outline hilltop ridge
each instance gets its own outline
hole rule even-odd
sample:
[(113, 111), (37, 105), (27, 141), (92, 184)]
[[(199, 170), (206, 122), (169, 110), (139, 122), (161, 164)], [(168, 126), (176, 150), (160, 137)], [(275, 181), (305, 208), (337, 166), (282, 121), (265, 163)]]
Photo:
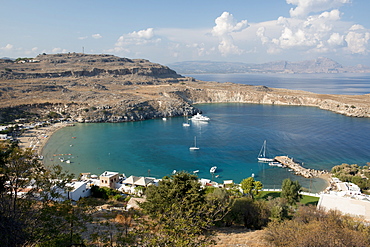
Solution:
[(294, 90), (269, 88), (262, 85), (256, 86), (237, 84), (200, 81), (190, 77), (184, 77), (168, 67), (142, 59), (131, 59), (102, 54), (101, 55), (74, 53), (66, 54), (42, 54), (33, 59), (13, 61), (4, 60), (0, 61), (0, 122), (10, 122), (17, 118), (24, 117), (30, 118), (61, 117), (74, 121), (85, 122), (114, 122), (135, 121), (155, 118), (192, 115), (201, 111), (195, 107), (199, 103), (246, 103), (313, 106), (349, 116), (362, 117), (370, 117), (370, 95), (326, 95)]
[[(5, 65), (4, 70), (0, 70), (0, 79), (21, 79), (44, 78), (78, 77), (120, 77), (129, 76), (134, 74), (144, 76), (148, 76), (160, 78), (177, 78), (182, 77), (166, 66), (150, 62), (144, 59), (134, 59), (122, 58), (105, 54), (99, 55), (76, 53), (69, 53), (67, 54), (42, 54), (33, 59), (28, 59), (11, 62), (8, 59), (0, 60), (0, 64)], [(5, 66), (12, 66), (8, 68)]]

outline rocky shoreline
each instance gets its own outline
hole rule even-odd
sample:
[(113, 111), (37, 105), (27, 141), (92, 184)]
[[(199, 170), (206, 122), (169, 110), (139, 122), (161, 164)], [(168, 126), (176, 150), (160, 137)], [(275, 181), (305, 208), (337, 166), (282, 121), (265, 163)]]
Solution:
[(318, 94), (302, 91), (229, 83), (207, 82), (188, 77), (184, 77), (167, 67), (141, 59), (133, 59), (121, 58), (110, 55), (94, 55), (75, 53), (61, 54), (40, 55), (30, 62), (18, 63), (0, 61), (0, 122), (11, 122), (18, 118), (35, 119), (62, 118), (80, 122), (116, 122), (139, 121), (148, 119), (177, 116), (190, 116), (202, 111), (195, 106), (200, 103), (242, 103), (305, 106), (311, 106), (352, 117), (370, 117), (370, 95), (338, 95)]

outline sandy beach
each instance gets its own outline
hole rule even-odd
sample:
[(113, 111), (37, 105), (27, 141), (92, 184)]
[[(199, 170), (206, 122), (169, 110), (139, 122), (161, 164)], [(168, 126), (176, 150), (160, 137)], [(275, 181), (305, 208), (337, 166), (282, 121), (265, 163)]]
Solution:
[(47, 142), (51, 135), (56, 131), (60, 129), (69, 125), (71, 124), (69, 123), (63, 123), (59, 122), (59, 123), (52, 124), (48, 126), (35, 129), (31, 129), (24, 132), (21, 136), (17, 138), (19, 142), (19, 146), (22, 148), (30, 148), (35, 151), (38, 155), (41, 155), (42, 150), (44, 146)]
[(319, 178), (324, 180), (326, 183), (326, 188), (330, 187), (331, 185), (332, 179), (332, 175), (330, 171), (329, 173), (321, 174), (319, 177)]

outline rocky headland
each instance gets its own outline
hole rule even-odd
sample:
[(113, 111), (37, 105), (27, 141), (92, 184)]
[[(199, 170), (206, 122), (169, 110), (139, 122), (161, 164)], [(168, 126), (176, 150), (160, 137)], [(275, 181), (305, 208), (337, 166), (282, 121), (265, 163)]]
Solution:
[(370, 95), (338, 95), (318, 94), (302, 91), (270, 88), (263, 86), (255, 86), (230, 83), (207, 82), (196, 80), (190, 77), (183, 77), (168, 67), (141, 59), (134, 59), (122, 58), (111, 55), (96, 55), (76, 53), (66, 54), (44, 54), (32, 59), (20, 60), (16, 62), (9, 60), (0, 60), (0, 122), (10, 122), (17, 118), (27, 118), (62, 117), (81, 122), (114, 122), (135, 121), (155, 118), (192, 115), (201, 111), (195, 107), (199, 103), (246, 103), (309, 106), (331, 111), (348, 116), (357, 117), (370, 117)]

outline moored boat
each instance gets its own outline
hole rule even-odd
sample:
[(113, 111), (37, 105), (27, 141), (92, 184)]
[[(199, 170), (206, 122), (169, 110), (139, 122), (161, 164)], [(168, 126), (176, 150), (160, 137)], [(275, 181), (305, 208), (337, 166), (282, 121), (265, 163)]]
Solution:
[(196, 142), (196, 135), (194, 138), (194, 146), (193, 146), (188, 149), (193, 150), (199, 150), (199, 147), (197, 147)]
[(191, 120), (194, 121), (209, 121), (210, 119), (209, 117), (205, 116), (201, 115), (203, 114), (198, 113), (192, 117)]
[(271, 158), (266, 157), (266, 151), (267, 153), (266, 149), (267, 151), (266, 146), (266, 140), (265, 140), (262, 146), (258, 156), (257, 158), (259, 162), (273, 162), (274, 160), (275, 159)]

